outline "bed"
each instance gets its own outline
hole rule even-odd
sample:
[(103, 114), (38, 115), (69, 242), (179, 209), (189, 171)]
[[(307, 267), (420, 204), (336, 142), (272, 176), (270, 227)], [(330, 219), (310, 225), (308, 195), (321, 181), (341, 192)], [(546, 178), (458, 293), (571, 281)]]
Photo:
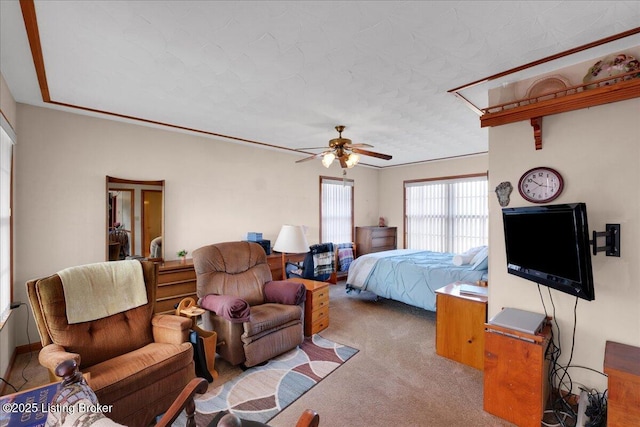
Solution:
[(354, 292), (369, 291), (380, 297), (394, 300), (435, 312), (435, 290), (456, 281), (475, 282), (479, 280), (487, 280), (488, 274), (486, 256), (483, 262), (466, 263), (461, 265), (455, 265), (453, 261), (457, 254), (405, 249), (393, 250), (367, 254), (357, 258), (351, 263), (347, 277), (346, 288), (348, 293)]

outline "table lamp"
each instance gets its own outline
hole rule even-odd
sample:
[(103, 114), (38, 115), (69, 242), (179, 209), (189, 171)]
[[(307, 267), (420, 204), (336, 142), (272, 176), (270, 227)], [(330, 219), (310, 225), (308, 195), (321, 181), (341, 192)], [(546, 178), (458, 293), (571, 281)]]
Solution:
[(281, 229), (272, 250), (282, 253), (282, 269), (283, 279), (286, 279), (286, 268), (285, 253), (305, 253), (309, 251), (309, 245), (302, 226), (296, 225), (283, 225)]

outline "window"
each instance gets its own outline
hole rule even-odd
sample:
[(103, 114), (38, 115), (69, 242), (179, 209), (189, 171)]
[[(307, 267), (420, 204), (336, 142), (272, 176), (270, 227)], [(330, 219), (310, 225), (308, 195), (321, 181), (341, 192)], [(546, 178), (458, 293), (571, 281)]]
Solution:
[(353, 199), (354, 181), (350, 179), (342, 178), (320, 177), (320, 243), (345, 243), (353, 241)]
[(488, 183), (487, 178), (484, 174), (480, 176), (469, 176), (447, 179), (412, 181), (405, 181), (405, 214), (406, 248), (417, 249), (444, 252), (460, 253), (472, 247), (486, 245), (488, 240)]
[(0, 325), (5, 321), (9, 313), (10, 306), (12, 295), (12, 286), (11, 267), (12, 263), (11, 254), (11, 200), (12, 155), (13, 141), (9, 134), (14, 135), (4, 117), (0, 115), (0, 229)]

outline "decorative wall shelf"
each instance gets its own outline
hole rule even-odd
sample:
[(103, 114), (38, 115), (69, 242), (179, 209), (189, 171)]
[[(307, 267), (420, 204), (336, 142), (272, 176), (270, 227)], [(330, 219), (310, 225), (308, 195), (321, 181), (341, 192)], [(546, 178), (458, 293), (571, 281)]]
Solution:
[(629, 99), (640, 97), (640, 78), (634, 78), (640, 73), (636, 70), (632, 72), (579, 85), (568, 87), (559, 91), (525, 99), (517, 100), (507, 103), (491, 106), (481, 110), (482, 114), (480, 118), (481, 127), (487, 127), (498, 126), (525, 120), (530, 120), (534, 134), (535, 146), (537, 150), (542, 148), (542, 118), (546, 116)]

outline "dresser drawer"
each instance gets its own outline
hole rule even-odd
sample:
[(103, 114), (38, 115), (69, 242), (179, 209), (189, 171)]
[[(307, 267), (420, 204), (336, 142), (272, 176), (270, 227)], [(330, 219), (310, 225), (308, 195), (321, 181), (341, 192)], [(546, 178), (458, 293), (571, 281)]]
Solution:
[(311, 330), (309, 335), (312, 335), (319, 332), (323, 330), (329, 326), (329, 318), (327, 317), (323, 317), (312, 323)]
[(371, 238), (376, 239), (376, 238), (380, 238), (391, 237), (395, 239), (396, 233), (396, 229), (394, 228), (379, 228), (375, 229), (371, 229)]
[(311, 317), (311, 322), (314, 323), (322, 319), (323, 318), (327, 318), (328, 320), (329, 314), (329, 309), (328, 305), (323, 307), (312, 312)]
[(396, 241), (395, 236), (384, 236), (382, 237), (377, 237), (372, 239), (371, 244), (372, 248), (389, 247), (395, 247)]
[(156, 297), (158, 299), (162, 299), (168, 297), (179, 295), (190, 294), (196, 294), (196, 284), (195, 280), (190, 280), (188, 281), (178, 282), (163, 284), (158, 284), (157, 288)]
[(160, 284), (176, 282), (191, 280), (196, 280), (196, 276), (195, 271), (193, 267), (189, 269), (168, 271), (166, 272), (159, 272), (158, 277), (158, 283)]
[(313, 292), (312, 299), (311, 311), (315, 311), (329, 305), (329, 288), (324, 288)]

